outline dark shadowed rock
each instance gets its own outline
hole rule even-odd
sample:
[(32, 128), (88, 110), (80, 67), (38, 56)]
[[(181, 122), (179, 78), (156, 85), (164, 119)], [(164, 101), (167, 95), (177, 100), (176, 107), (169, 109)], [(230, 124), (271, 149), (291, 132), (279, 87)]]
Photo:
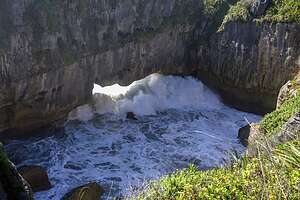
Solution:
[(0, 200), (7, 200), (7, 196), (1, 183), (0, 181)]
[(48, 177), (47, 171), (43, 168), (39, 166), (24, 166), (19, 169), (20, 174), (22, 175), (24, 179), (28, 182), (31, 187), (33, 191), (33, 192), (37, 192), (47, 190), (51, 188), (51, 184)]
[(0, 185), (2, 185), (2, 190), (6, 193), (2, 195), (0, 191), (0, 197), (4, 197), (5, 195), (8, 200), (33, 200), (33, 194), (31, 189), (29, 185), (25, 180), (18, 172), (16, 168), (12, 162), (8, 159), (5, 153), (1, 143), (0, 144)]
[(62, 200), (99, 200), (104, 191), (103, 189), (98, 183), (94, 182), (76, 188), (72, 190), (63, 196)]
[(245, 146), (249, 145), (248, 144), (248, 140), (250, 133), (250, 129), (251, 129), (250, 125), (247, 125), (239, 129), (238, 136), (239, 139), (241, 143)]
[(132, 112), (127, 112), (126, 118), (128, 119), (135, 120), (139, 120), (135, 117), (137, 116)]
[(254, 1), (251, 5), (250, 11), (253, 17), (259, 17), (263, 15), (272, 2), (272, 0), (254, 0)]

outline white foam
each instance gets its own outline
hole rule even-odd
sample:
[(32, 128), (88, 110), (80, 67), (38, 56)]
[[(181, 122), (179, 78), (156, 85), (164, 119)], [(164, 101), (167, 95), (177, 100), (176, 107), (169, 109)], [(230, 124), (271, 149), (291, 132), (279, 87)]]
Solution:
[[(136, 114), (141, 116), (146, 115), (153, 115), (160, 111), (173, 108), (174, 109), (216, 108), (222, 105), (217, 95), (208, 89), (202, 82), (191, 77), (164, 76), (159, 74), (153, 74), (143, 79), (134, 82), (128, 86), (121, 86), (117, 84), (105, 87), (101, 87), (100, 85), (94, 84), (93, 95), (94, 102), (91, 106), (97, 114), (112, 113), (123, 115), (128, 112), (133, 112)], [(91, 116), (93, 114), (84, 114), (81, 112), (91, 112), (91, 109), (85, 109), (87, 108), (74, 112), (80, 114), (76, 119), (81, 119), (83, 115)], [(68, 119), (75, 119), (74, 115), (71, 115), (74, 117)], [(88, 118), (82, 118), (86, 120)]]

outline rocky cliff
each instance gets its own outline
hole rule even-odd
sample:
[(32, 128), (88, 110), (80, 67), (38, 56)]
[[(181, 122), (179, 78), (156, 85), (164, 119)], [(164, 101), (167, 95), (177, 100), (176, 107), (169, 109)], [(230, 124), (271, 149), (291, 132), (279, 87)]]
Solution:
[[(72, 108), (90, 101), (93, 83), (104, 85), (115, 83), (126, 84), (155, 72), (171, 74), (195, 74), (210, 85), (220, 90), (227, 101), (240, 108), (258, 112), (265, 112), (275, 108), (277, 94), (281, 86), (300, 69), (300, 29), (298, 25), (279, 23), (275, 24), (264, 22), (259, 24), (251, 20), (247, 22), (238, 21), (226, 23), (222, 32), (216, 32), (229, 8), (228, 4), (223, 3), (215, 18), (208, 14), (210, 10), (214, 10), (214, 6), (210, 6), (209, 1), (195, 0), (91, 0), (2, 0), (0, 5), (0, 132), (10, 130), (9, 134), (3, 133), (1, 136), (23, 133), (41, 127), (64, 117)], [(231, 4), (237, 0), (229, 0)]]
[(116, 0), (2, 0), (0, 6), (0, 131), (11, 130), (17, 134), (43, 126), (63, 117), (72, 109), (77, 106), (85, 103), (90, 99), (93, 83), (106, 84), (118, 83), (125, 84), (154, 72), (181, 73), (188, 71), (185, 67), (187, 36), (193, 29), (197, 21), (201, 4), (196, 0), (168, 0), (164, 1), (150, 0), (144, 1)]
[(213, 35), (208, 44), (197, 46), (196, 55), (198, 59), (198, 75), (209, 84), (214, 86), (222, 92), (226, 101), (242, 109), (263, 113), (273, 110), (276, 106), (276, 102), (279, 89), (299, 71), (300, 67), (300, 27), (294, 24), (278, 23), (261, 23), (253, 21), (247, 22), (231, 22), (225, 25), (225, 29)]

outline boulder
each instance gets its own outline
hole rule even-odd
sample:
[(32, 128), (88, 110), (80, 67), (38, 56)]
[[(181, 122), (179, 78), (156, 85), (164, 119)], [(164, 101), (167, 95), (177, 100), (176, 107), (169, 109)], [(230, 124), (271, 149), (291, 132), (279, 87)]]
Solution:
[(251, 128), (249, 124), (239, 129), (238, 133), (238, 137), (240, 141), (244, 146), (248, 146), (248, 139), (250, 134), (250, 130)]
[(20, 174), (23, 176), (23, 177), (30, 185), (34, 193), (35, 192), (36, 192), (48, 190), (51, 188), (51, 184), (49, 180), (47, 172), (43, 167), (39, 166), (24, 166), (19, 169)]
[(2, 144), (0, 142), (0, 191), (1, 189), (0, 194), (1, 200), (6, 198), (9, 200), (33, 200), (33, 193), (29, 185), (24, 178), (20, 175), (15, 166), (7, 157), (4, 151)]
[(102, 187), (97, 183), (96, 182), (92, 182), (92, 183), (87, 184), (76, 188), (72, 190), (63, 196), (62, 200), (99, 200), (104, 191)]
[(128, 119), (135, 120), (139, 120), (135, 117), (137, 116), (132, 112), (127, 112), (126, 118)]

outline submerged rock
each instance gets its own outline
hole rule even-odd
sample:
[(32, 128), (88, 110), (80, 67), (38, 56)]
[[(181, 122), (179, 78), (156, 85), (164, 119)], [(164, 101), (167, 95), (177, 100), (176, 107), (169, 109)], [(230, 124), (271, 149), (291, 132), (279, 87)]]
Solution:
[(24, 179), (28, 182), (34, 192), (36, 192), (48, 190), (51, 188), (51, 184), (49, 180), (47, 172), (43, 167), (39, 166), (24, 166), (19, 169), (20, 174), (22, 175)]
[(62, 200), (99, 200), (101, 196), (104, 192), (103, 188), (97, 183), (96, 182), (92, 182), (92, 183), (87, 184), (76, 188), (72, 190), (63, 196)]
[(132, 112), (127, 112), (126, 118), (128, 119), (135, 120), (139, 120), (135, 117), (137, 116)]

